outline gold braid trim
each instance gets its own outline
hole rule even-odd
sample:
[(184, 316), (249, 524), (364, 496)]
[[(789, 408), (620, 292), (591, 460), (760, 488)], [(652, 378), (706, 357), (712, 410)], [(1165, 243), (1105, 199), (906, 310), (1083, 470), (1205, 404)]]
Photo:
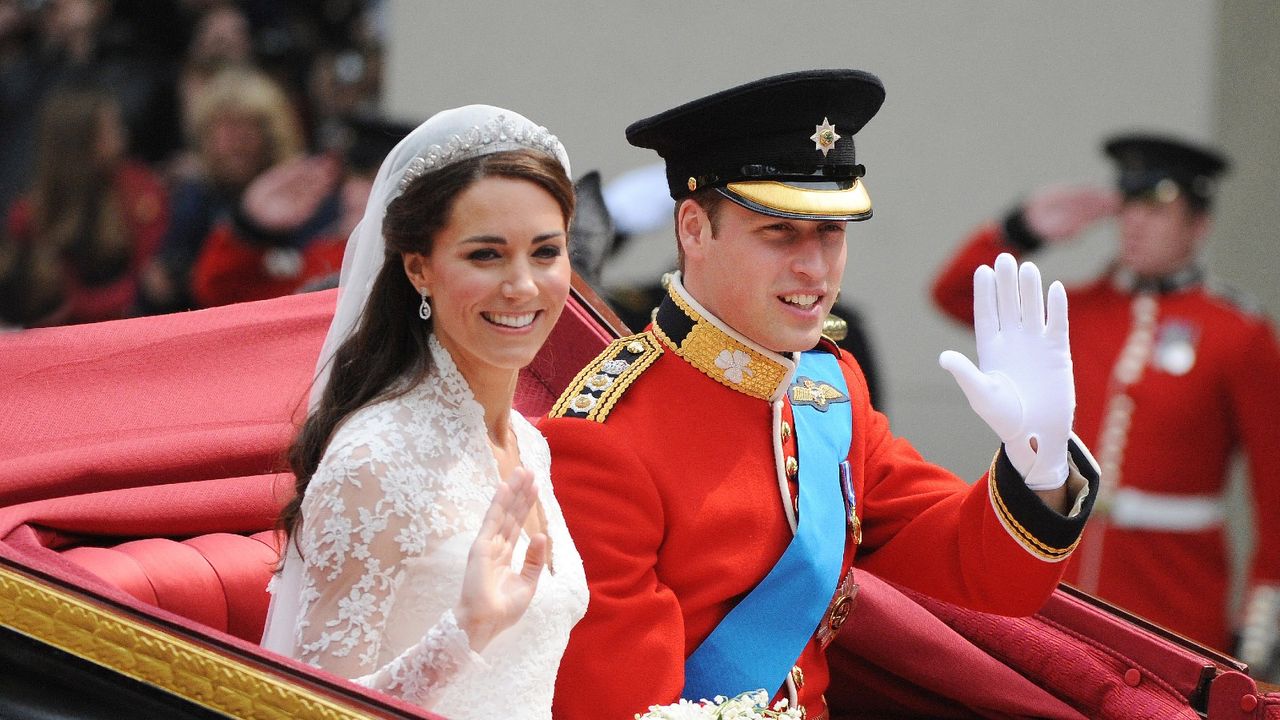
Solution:
[(330, 719), (387, 717), (366, 712), (309, 690), (282, 677), (259, 670), (246, 662), (208, 650), (190, 641), (111, 611), (0, 565), (0, 624), (38, 641), (138, 681), (155, 686), (196, 704), (234, 717), (287, 720), (300, 717)]
[(661, 356), (663, 349), (656, 339), (647, 332), (616, 339), (599, 355), (578, 373), (548, 413), (548, 418), (574, 417), (603, 422), (632, 383)]
[[(712, 379), (730, 388), (756, 398), (768, 401), (772, 399), (789, 370), (752, 347), (739, 341), (702, 316), (677, 292), (671, 291), (668, 296), (684, 314), (694, 321), (693, 329), (678, 346), (662, 329), (656, 321), (653, 325), (653, 331), (681, 357)], [(726, 377), (725, 370), (716, 364), (717, 358), (725, 351), (742, 351), (749, 359), (742, 382), (736, 383)]]
[(989, 494), (994, 508), (1001, 523), (1013, 538), (1030, 553), (1050, 562), (1061, 562), (1071, 554), (1079, 543), (1082, 536), (1077, 536), (1076, 540), (1067, 548), (1058, 548), (1046, 544), (1039, 539), (1016, 519), (1001, 497), (997, 488), (996, 470), (999, 453), (998, 451), (991, 464), (988, 473), (988, 482)]

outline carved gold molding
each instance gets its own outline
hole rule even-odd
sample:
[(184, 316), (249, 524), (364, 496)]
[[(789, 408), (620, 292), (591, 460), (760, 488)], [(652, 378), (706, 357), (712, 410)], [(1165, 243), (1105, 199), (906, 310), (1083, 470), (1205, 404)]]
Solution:
[(65, 592), (0, 566), (0, 624), (71, 654), (134, 679), (158, 687), (201, 706), (236, 717), (287, 720), (298, 717), (336, 719), (381, 717), (349, 707), (237, 660), (210, 651), (187, 640), (108, 611)]

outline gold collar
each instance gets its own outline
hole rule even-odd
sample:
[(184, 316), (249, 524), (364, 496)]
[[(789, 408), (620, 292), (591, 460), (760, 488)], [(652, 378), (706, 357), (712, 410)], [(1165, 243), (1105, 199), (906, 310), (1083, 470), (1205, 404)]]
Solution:
[(709, 377), (726, 386), (753, 397), (771, 402), (782, 398), (791, 381), (796, 365), (791, 357), (762, 348), (729, 327), (697, 303), (683, 286), (677, 272), (672, 276), (666, 297), (658, 309), (652, 325), (652, 332), (681, 357)]

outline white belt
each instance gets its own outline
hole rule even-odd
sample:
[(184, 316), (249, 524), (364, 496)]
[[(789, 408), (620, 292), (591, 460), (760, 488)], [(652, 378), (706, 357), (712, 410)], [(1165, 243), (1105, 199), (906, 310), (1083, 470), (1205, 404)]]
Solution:
[(1114, 492), (1109, 513), (1109, 524), (1121, 528), (1190, 532), (1206, 530), (1221, 526), (1224, 520), (1224, 512), (1221, 499), (1216, 495), (1178, 495), (1149, 492), (1122, 486)]

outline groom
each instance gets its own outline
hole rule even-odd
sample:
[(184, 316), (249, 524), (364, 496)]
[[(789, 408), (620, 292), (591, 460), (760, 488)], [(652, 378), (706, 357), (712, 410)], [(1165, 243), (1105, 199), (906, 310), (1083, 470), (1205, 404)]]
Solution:
[(1002, 614), (1030, 615), (1052, 592), (1086, 519), (1098, 478), (1091, 459), (1069, 435), (1074, 401), (1062, 286), (1051, 287), (1046, 315), (1038, 271), (1005, 258), (976, 276), (980, 370), (956, 352), (942, 356), (973, 406), (1003, 440), (988, 472), (973, 485), (926, 461), (871, 406), (864, 377), (853, 358), (821, 335), (822, 322), (837, 297), (845, 264), (847, 223), (869, 219), (872, 207), (854, 153), (853, 135), (878, 111), (885, 94), (878, 78), (855, 70), (817, 70), (767, 78), (697, 100), (630, 125), (627, 140), (662, 155), (673, 199), (681, 269), (647, 331), (616, 341), (577, 377), (540, 426), (551, 445), (555, 491), (583, 561), (591, 592), (587, 614), (573, 632), (557, 680), (555, 714), (559, 718), (628, 718), (654, 704), (762, 689), (802, 707), (809, 718), (826, 718), (827, 648), (855, 607), (859, 572), (864, 570), (953, 603)]

